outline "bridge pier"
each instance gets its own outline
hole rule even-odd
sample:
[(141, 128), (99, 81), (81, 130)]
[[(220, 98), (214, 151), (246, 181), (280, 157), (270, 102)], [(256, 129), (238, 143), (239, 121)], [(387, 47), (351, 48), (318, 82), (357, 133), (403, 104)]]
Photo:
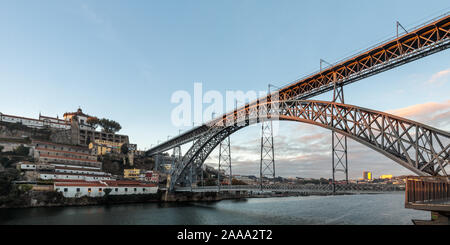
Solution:
[[(347, 136), (339, 134), (332, 130), (332, 177), (333, 193), (335, 193), (336, 172), (344, 172), (345, 176), (346, 184), (348, 184), (348, 169), (347, 146)], [(335, 102), (344, 104), (344, 92), (342, 84), (337, 85), (336, 73), (334, 73), (333, 78), (334, 82), (333, 86), (333, 98), (332, 102)], [(334, 118), (332, 118), (332, 126), (336, 123)], [(335, 108), (332, 109), (335, 110)]]
[(229, 136), (224, 139), (224, 140), (220, 142), (219, 147), (219, 158), (218, 173), (217, 184), (220, 192), (220, 188), (222, 184), (220, 177), (221, 175), (221, 171), (223, 171), (224, 179), (228, 174), (229, 178), (229, 185), (231, 185), (232, 177), (231, 157), (230, 138)]

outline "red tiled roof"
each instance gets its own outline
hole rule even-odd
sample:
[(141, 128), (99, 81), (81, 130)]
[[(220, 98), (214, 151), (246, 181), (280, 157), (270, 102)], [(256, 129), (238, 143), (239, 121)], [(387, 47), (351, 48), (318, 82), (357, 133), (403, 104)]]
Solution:
[(53, 185), (58, 186), (69, 186), (82, 187), (86, 186), (99, 187), (108, 187), (105, 184), (93, 182), (86, 182), (82, 183), (78, 182), (79, 183), (56, 183)]
[(64, 117), (68, 116), (79, 115), (79, 116), (92, 117), (92, 116), (86, 114), (85, 115), (82, 111), (80, 107), (76, 112), (67, 112), (63, 114)]

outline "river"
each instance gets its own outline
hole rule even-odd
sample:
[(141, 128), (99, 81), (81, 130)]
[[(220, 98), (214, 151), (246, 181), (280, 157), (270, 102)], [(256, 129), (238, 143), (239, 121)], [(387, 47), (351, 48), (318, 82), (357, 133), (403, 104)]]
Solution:
[(302, 225), (324, 224), (341, 225), (353, 224), (360, 225), (412, 225), (411, 219), (430, 219), (430, 212), (413, 210), (404, 208), (404, 192), (366, 195), (322, 196), (287, 197), (265, 198), (253, 198), (245, 200), (227, 200), (209, 203), (204, 202), (196, 203), (156, 203), (98, 206), (15, 209), (0, 209), (0, 224), (49, 225), (63, 224), (68, 225), (150, 225), (170, 224), (181, 225), (213, 225), (217, 224), (238, 225), (269, 225), (273, 224)]

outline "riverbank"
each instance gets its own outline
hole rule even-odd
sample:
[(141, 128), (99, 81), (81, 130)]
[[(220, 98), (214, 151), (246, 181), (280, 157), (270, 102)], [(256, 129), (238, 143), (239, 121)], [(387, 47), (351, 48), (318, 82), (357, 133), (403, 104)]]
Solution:
[[(118, 204), (147, 203), (161, 203), (206, 202), (216, 202), (224, 200), (234, 200), (254, 198), (298, 197), (305, 196), (329, 196), (354, 195), (357, 193), (343, 193), (305, 192), (281, 192), (277, 193), (269, 192), (195, 192), (186, 192), (170, 193), (166, 196), (164, 191), (159, 191), (155, 194), (118, 195), (112, 195), (101, 197), (91, 197), (85, 196), (78, 198), (65, 198), (61, 193), (57, 192), (30, 191), (17, 196), (0, 198), (0, 209), (17, 208), (52, 207), (81, 206), (96, 206)], [(363, 193), (366, 194), (386, 194), (384, 193)]]
[(119, 204), (142, 203), (161, 202), (161, 193), (152, 194), (122, 195), (110, 195), (102, 197), (91, 197), (85, 196), (78, 198), (66, 198), (59, 192), (46, 192), (30, 191), (19, 196), (11, 197), (2, 197), (0, 200), (0, 209), (17, 208), (51, 207), (81, 206), (91, 206), (100, 205)]
[(322, 224), (335, 225), (346, 224), (369, 225), (412, 225), (411, 220), (427, 220), (430, 216), (429, 212), (408, 209), (404, 209), (404, 193), (385, 193), (374, 195), (351, 195), (284, 197), (262, 198), (252, 198), (206, 202), (163, 202), (124, 204), (85, 206), (55, 207), (46, 207), (19, 209), (0, 209), (0, 224), (7, 225), (313, 225)]

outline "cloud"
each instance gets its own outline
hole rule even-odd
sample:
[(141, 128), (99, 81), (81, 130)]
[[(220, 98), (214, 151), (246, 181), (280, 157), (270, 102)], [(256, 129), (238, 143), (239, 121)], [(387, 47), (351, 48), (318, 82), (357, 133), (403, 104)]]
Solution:
[(443, 70), (432, 75), (430, 79), (427, 82), (427, 83), (432, 84), (442, 85), (442, 84), (447, 82), (450, 81), (450, 68), (447, 68), (449, 69)]
[(415, 105), (403, 108), (386, 111), (388, 113), (420, 122), (421, 123), (444, 130), (450, 130), (450, 100), (440, 102), (429, 102), (422, 104)]
[[(304, 123), (290, 122), (280, 122), (280, 133), (274, 137), (276, 172), (277, 176), (291, 177), (298, 176), (302, 177), (327, 178), (331, 177), (331, 131), (323, 128)], [(375, 176), (385, 174), (404, 175), (413, 173), (379, 153), (359, 143), (348, 138), (348, 154), (349, 178), (361, 178), (363, 171), (372, 171)], [(232, 161), (233, 173), (259, 176), (260, 152), (260, 130), (250, 131), (243, 129), (240, 137), (233, 135), (238, 140), (232, 139)], [(388, 113), (413, 120), (444, 130), (450, 130), (450, 100), (439, 102), (431, 102), (385, 111)], [(211, 156), (206, 163), (212, 166), (217, 165), (218, 160), (216, 156)], [(345, 178), (342, 173), (337, 173), (337, 179)]]

